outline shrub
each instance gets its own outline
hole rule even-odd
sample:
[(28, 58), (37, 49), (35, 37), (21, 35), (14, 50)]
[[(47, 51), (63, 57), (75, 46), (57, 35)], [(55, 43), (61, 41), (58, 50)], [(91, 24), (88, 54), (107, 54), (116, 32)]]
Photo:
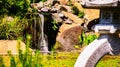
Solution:
[[(29, 35), (27, 35), (26, 49), (25, 52), (22, 51), (19, 46), (20, 44), (20, 40), (18, 40), (18, 48), (19, 54), (17, 55), (16, 56), (11, 54), (11, 51), (8, 51), (8, 54), (10, 58), (10, 67), (42, 67), (41, 61), (41, 57), (39, 51), (37, 51), (39, 50), (35, 51), (35, 54), (29, 49), (31, 36)], [(4, 62), (1, 63), (4, 64)]]
[(1, 0), (0, 3), (0, 7), (1, 5), (0, 10), (0, 14), (3, 15), (1, 14), (5, 15), (3, 14), (14, 15), (23, 15), (27, 12), (29, 11), (30, 7), (30, 1), (32, 0)]
[[(24, 18), (25, 19), (20, 19), (20, 17), (17, 17), (13, 18), (9, 16), (3, 16), (5, 17), (1, 19), (0, 24), (0, 30), (1, 34), (0, 35), (0, 39), (17, 39), (17, 37), (22, 37), (23, 31), (25, 27), (28, 23), (26, 19)], [(12, 19), (9, 19), (10, 18)]]
[(84, 32), (83, 32), (81, 36), (77, 37), (79, 38), (79, 43), (82, 45), (87, 45), (92, 42), (97, 38), (97, 35), (93, 34), (88, 35), (86, 36)]
[(77, 15), (79, 18), (83, 18), (84, 16), (84, 12), (83, 11), (79, 11), (77, 7), (75, 6), (72, 7), (73, 14)]

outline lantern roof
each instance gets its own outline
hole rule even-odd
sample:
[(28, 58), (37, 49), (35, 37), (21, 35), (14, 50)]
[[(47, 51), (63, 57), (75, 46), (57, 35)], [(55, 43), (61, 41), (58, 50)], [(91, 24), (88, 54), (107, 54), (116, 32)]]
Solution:
[(82, 6), (86, 8), (99, 8), (97, 9), (102, 8), (112, 8), (110, 7), (116, 8), (120, 8), (120, 0), (82, 0), (81, 3)]

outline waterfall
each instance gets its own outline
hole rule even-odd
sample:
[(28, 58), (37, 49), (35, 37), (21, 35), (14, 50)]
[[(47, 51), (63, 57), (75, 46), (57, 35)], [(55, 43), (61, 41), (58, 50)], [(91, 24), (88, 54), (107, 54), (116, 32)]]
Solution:
[(44, 33), (44, 15), (40, 14), (39, 15), (40, 19), (41, 17), (41, 22), (39, 22), (40, 26), (41, 33), (39, 38), (40, 42), (38, 45), (40, 46), (38, 47), (41, 51), (46, 52), (48, 52), (48, 39), (46, 35)]

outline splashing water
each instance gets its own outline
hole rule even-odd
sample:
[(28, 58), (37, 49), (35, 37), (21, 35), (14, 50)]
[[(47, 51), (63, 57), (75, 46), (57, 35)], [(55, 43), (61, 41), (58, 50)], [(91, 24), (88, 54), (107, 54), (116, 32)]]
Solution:
[(41, 14), (39, 14), (40, 18), (41, 18), (41, 22), (38, 23), (40, 24), (41, 34), (39, 40), (40, 40), (39, 47), (41, 51), (48, 52), (48, 41), (47, 37), (44, 33), (44, 16)]

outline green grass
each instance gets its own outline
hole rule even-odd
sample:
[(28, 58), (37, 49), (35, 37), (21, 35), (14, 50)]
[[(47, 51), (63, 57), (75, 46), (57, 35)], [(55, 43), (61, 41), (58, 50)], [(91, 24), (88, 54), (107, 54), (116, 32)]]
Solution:
[(106, 55), (106, 56), (102, 58), (100, 62), (98, 63), (96, 67), (120, 67), (120, 56), (110, 56)]
[[(32, 65), (29, 66), (28, 64), (28, 67), (73, 67), (74, 64), (77, 58), (79, 53), (77, 52), (58, 52), (60, 53), (56, 53), (51, 55), (45, 55), (39, 54), (38, 57), (34, 56), (30, 57), (32, 56), (26, 56), (31, 58), (27, 58), (30, 59), (32, 58), (32, 59), (31, 63), (29, 61), (28, 63), (32, 64)], [(21, 61), (19, 57), (20, 56), (14, 56), (15, 61), (12, 61), (12, 62), (15, 62), (15, 66), (14, 65), (14, 63), (12, 65), (12, 67), (18, 67), (23, 67), (24, 64), (21, 62), (19, 61)], [(7, 67), (11, 66), (11, 56), (2, 56), (5, 67)], [(36, 65), (32, 63), (37, 63), (38, 66), (33, 66)], [(25, 62), (26, 63), (28, 62), (27, 61)]]
[[(19, 53), (18, 55), (13, 55), (9, 52), (11, 51), (9, 51), (7, 56), (0, 56), (0, 67), (74, 67), (75, 62), (77, 58), (78, 57), (80, 52), (76, 51), (66, 52), (56, 52), (52, 51), (52, 53), (50, 55), (42, 54), (38, 51), (35, 51), (33, 55), (33, 52), (30, 51), (29, 48), (30, 41), (29, 41), (31, 37), (29, 36), (27, 36), (26, 51), (24, 53), (19, 49), (18, 49)], [(120, 56), (111, 56), (105, 55), (107, 56), (103, 57), (97, 65), (96, 67), (120, 67)], [(18, 39), (18, 48), (19, 48), (20, 41)]]
[[(44, 61), (43, 59), (43, 63), (44, 67), (73, 67), (74, 64), (77, 58), (78, 54), (77, 52), (71, 52), (73, 53), (67, 52), (62, 52), (52, 55), (47, 56), (47, 59)], [(46, 62), (47, 62), (47, 63), (46, 64)]]
[[(32, 64), (31, 67), (73, 67), (76, 60), (79, 54), (79, 52), (74, 51), (72, 52), (60, 52), (49, 55), (45, 55), (39, 54), (38, 57), (33, 56), (32, 58), (32, 62), (30, 64)], [(108, 56), (103, 57), (97, 65), (96, 67), (120, 67), (120, 56), (110, 56), (106, 55)], [(10, 66), (10, 56), (1, 56), (3, 57), (3, 61), (6, 67)], [(17, 66), (15, 67), (23, 67), (22, 64), (21, 64), (19, 59), (18, 56), (14, 56), (16, 65), (13, 67)], [(38, 66), (33, 66), (36, 65), (32, 63), (37, 63)], [(2, 66), (2, 63), (0, 63), (0, 66)], [(29, 65), (27, 66), (30, 67)], [(1, 62), (1, 58), (0, 60)]]

